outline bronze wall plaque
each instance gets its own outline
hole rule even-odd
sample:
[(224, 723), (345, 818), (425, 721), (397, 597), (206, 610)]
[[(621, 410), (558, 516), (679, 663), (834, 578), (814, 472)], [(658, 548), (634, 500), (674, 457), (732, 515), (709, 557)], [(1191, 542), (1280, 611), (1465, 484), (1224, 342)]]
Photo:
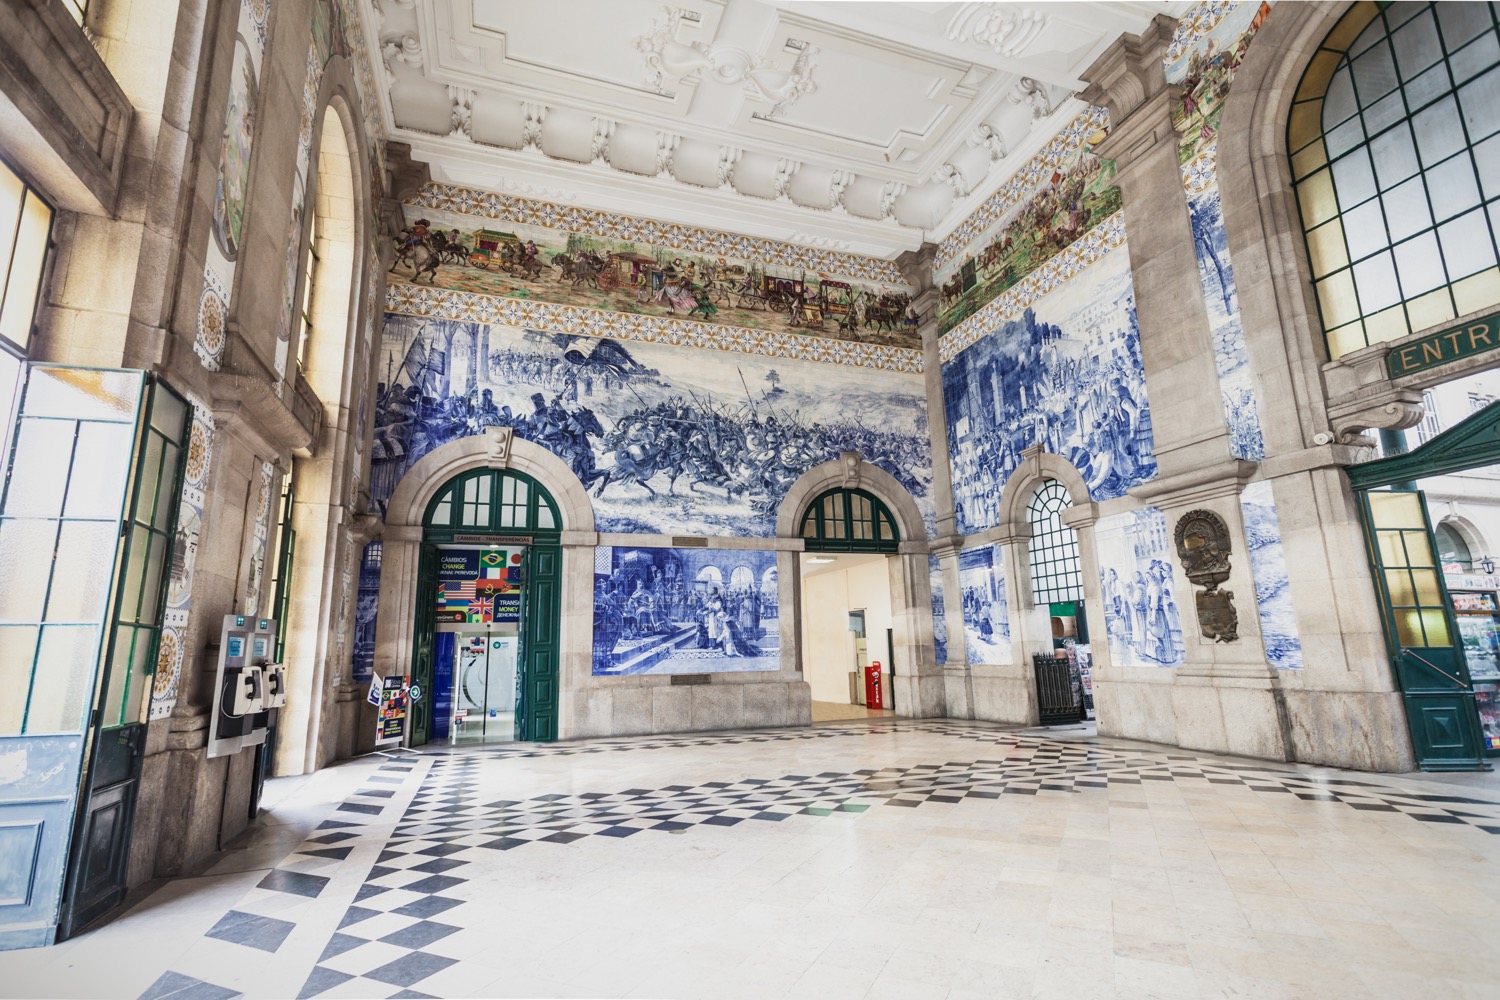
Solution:
[(1185, 573), (1194, 585), (1206, 588), (1194, 595), (1201, 635), (1217, 642), (1232, 642), (1238, 639), (1238, 619), (1231, 591), (1217, 589), (1229, 577), (1231, 544), (1228, 527), (1223, 518), (1211, 510), (1200, 509), (1188, 512), (1179, 519), (1175, 532), (1175, 545)]

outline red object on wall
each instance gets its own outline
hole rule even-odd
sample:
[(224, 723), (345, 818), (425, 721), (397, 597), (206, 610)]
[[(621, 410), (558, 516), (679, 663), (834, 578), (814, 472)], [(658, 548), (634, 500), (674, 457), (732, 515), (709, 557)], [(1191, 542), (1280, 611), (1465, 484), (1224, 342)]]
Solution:
[(867, 708), (884, 709), (883, 685), (880, 661), (872, 661), (871, 665), (864, 668), (864, 678)]

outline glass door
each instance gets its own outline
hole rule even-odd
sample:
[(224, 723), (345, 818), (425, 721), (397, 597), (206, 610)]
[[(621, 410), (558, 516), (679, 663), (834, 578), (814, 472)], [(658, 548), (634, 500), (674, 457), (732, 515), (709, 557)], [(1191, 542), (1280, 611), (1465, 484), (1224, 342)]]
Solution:
[(1423, 494), (1415, 490), (1370, 490), (1359, 493), (1365, 508), (1368, 549), (1386, 621), (1386, 630), (1396, 675), (1404, 696), (1414, 748), (1422, 767), (1430, 770), (1473, 769), (1484, 765), (1475, 694), (1463, 653), (1456, 641), (1457, 628), (1438, 561)]

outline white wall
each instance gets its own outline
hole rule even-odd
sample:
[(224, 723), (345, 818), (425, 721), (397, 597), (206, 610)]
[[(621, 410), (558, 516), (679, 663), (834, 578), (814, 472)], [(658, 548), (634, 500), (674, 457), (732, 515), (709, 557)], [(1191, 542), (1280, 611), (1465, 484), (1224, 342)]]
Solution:
[(803, 658), (805, 677), (811, 686), (813, 700), (849, 704), (848, 672), (854, 668), (854, 637), (848, 629), (848, 612), (865, 609), (870, 659), (879, 660), (887, 673), (890, 669), (886, 645), (886, 630), (893, 627), (889, 556), (834, 556), (835, 563), (809, 566), (807, 554), (802, 556), (804, 572), (802, 592)]

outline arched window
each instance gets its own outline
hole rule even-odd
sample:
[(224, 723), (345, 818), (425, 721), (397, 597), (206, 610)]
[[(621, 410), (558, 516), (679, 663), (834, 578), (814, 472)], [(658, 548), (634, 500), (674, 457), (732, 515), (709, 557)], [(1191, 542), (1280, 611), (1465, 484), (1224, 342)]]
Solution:
[(456, 476), (430, 501), (424, 519), (429, 538), (444, 533), (505, 531), (510, 532), (554, 532), (562, 530), (562, 522), (555, 501), (532, 477), (520, 472), (479, 469)]
[(1497, 264), (1496, 214), (1500, 207), (1500, 70), (1495, 55), (1500, 34), (1489, 3), (1412, 3), (1392, 4), (1356, 3), (1323, 42), (1299, 85), (1288, 125), (1288, 149), (1329, 356), (1336, 358), (1374, 343), (1398, 339), (1500, 302), (1500, 268)]
[(1458, 529), (1447, 523), (1439, 523), (1434, 530), (1434, 535), (1437, 542), (1440, 563), (1444, 565), (1457, 563), (1463, 572), (1470, 572), (1473, 568), (1473, 559), (1472, 552)]
[(807, 551), (854, 551), (897, 552), (900, 539), (893, 516), (883, 502), (868, 492), (858, 489), (834, 488), (815, 497), (804, 513), (800, 532)]
[(1073, 503), (1066, 488), (1060, 481), (1048, 479), (1039, 485), (1027, 505), (1027, 520), (1032, 530), (1029, 552), (1034, 604), (1038, 605), (1084, 600), (1077, 535), (1075, 530), (1063, 524), (1059, 515)]

